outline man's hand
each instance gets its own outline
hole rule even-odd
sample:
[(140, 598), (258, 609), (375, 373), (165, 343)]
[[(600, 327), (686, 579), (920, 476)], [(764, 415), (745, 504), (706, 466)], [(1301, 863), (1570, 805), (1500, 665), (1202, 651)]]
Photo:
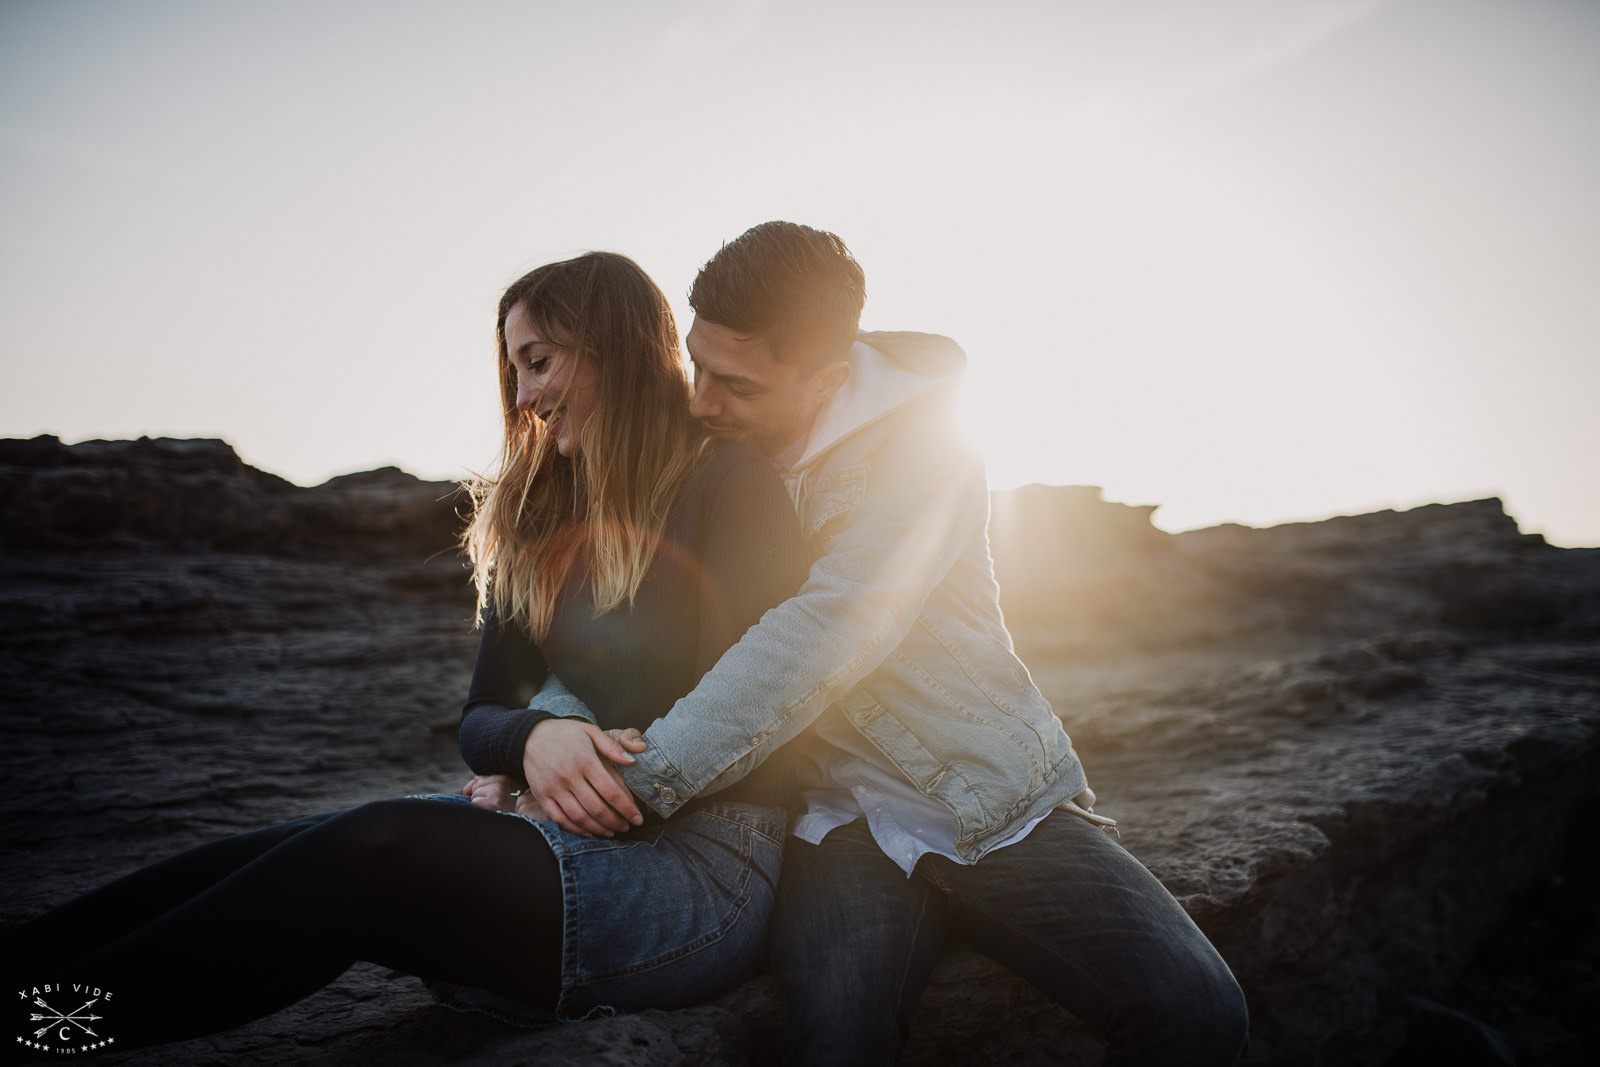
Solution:
[(649, 747), (639, 730), (632, 728), (625, 729), (612, 729), (604, 731), (608, 736), (620, 743), (631, 753), (642, 752)]
[(524, 791), (519, 795), (515, 797), (515, 812), (520, 815), (526, 816), (540, 822), (551, 821), (538, 801), (529, 793)]
[(644, 821), (638, 807), (614, 766), (635, 761), (629, 750), (642, 751), (647, 745), (635, 730), (608, 732), (581, 720), (556, 718), (540, 721), (529, 734), (524, 750), (523, 767), (529, 794), (549, 818), (566, 831), (579, 835), (610, 837)]

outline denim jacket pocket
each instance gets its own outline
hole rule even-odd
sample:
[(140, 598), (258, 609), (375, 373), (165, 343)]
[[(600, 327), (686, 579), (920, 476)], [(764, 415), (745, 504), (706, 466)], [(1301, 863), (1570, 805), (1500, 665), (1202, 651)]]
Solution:
[(819, 471), (816, 482), (807, 486), (799, 505), (799, 516), (808, 551), (813, 560), (827, 553), (834, 537), (843, 526), (851, 510), (865, 497), (868, 484), (868, 467), (864, 464), (837, 470)]

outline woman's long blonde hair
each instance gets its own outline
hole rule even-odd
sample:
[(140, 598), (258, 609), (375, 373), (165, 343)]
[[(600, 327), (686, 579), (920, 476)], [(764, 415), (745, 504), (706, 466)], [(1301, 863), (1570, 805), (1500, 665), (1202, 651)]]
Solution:
[[(501, 621), (516, 620), (539, 640), (548, 632), (557, 598), (575, 567), (587, 567), (597, 615), (631, 604), (653, 561), (672, 505), (698, 458), (703, 433), (688, 411), (690, 390), (669, 305), (661, 291), (634, 261), (616, 253), (593, 252), (534, 270), (511, 285), (500, 300), (497, 325), (498, 371), (505, 430), (497, 475), (476, 478), (470, 486), (475, 511), (462, 539), (473, 565), (480, 617), (491, 602)], [(508, 355), (504, 326), (511, 310), (521, 305), (539, 336), (568, 348), (576, 359), (590, 361), (596, 372), (596, 399), (571, 458), (560, 456), (549, 430), (533, 411), (518, 411), (516, 370)]]

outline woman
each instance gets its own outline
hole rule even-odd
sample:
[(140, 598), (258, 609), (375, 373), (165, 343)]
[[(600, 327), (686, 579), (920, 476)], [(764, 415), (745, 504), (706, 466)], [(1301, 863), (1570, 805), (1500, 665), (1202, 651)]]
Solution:
[[(3, 952), (20, 974), (49, 972), (118, 991), (119, 1045), (154, 1044), (212, 1032), (273, 1012), (322, 987), (358, 959), (429, 977), (438, 991), (478, 990), (567, 1019), (601, 1008), (671, 1007), (704, 999), (738, 983), (759, 968), (785, 828), (786, 774), (777, 760), (676, 816), (609, 837), (571, 834), (537, 818), (486, 810), (467, 796), (384, 801), (213, 842), (138, 872), (56, 910), (9, 936)], [(546, 744), (586, 743), (628, 759), (616, 741), (663, 714), (765, 610), (793, 592), (805, 575), (803, 549), (788, 498), (767, 460), (740, 446), (706, 439), (688, 414), (689, 393), (669, 307), (654, 283), (625, 256), (594, 253), (534, 270), (511, 287), (501, 300), (497, 336), (505, 437), (500, 474), (478, 487), (477, 510), (467, 533), (483, 617), (483, 636), (461, 731), (463, 754), (478, 776), (466, 791), (487, 802)], [(527, 700), (556, 677), (588, 705), (597, 724), (556, 720)], [(183, 1011), (162, 1010), (177, 982), (184, 990)]]

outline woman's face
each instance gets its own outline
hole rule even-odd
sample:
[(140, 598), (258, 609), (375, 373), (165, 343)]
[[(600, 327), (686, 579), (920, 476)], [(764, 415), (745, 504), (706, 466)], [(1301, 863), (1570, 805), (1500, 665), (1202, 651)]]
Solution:
[(520, 303), (508, 313), (504, 327), (507, 354), (516, 371), (518, 385), (516, 403), (518, 411), (533, 411), (544, 422), (560, 455), (571, 458), (577, 450), (579, 431), (595, 407), (598, 375), (590, 360), (582, 358), (572, 349), (549, 341), (538, 334)]

